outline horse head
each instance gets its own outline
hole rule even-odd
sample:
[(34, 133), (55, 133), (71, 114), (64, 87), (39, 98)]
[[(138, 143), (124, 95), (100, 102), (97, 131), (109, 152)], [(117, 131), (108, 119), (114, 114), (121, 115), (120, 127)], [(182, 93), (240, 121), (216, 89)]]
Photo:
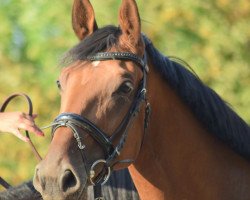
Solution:
[(67, 56), (67, 66), (63, 68), (57, 82), (61, 97), (60, 115), (54, 121), (52, 130), (53, 138), (46, 156), (42, 162), (37, 165), (34, 178), (34, 186), (42, 195), (44, 199), (80, 199), (86, 186), (102, 184), (108, 180), (111, 170), (128, 167), (136, 158), (140, 150), (144, 133), (144, 113), (140, 107), (146, 108), (146, 81), (147, 71), (146, 58), (144, 54), (144, 44), (141, 33), (140, 19), (137, 6), (134, 0), (123, 0), (120, 8), (119, 19), (119, 27), (109, 26), (99, 29), (96, 22), (93, 7), (88, 0), (75, 0), (72, 11), (72, 22), (74, 31), (81, 42), (70, 50)]

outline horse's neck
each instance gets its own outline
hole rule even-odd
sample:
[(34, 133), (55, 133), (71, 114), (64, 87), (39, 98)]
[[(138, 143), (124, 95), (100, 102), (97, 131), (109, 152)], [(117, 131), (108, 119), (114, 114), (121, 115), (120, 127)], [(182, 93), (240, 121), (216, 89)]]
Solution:
[(149, 129), (143, 146), (136, 163), (130, 167), (131, 174), (142, 200), (153, 199), (159, 200), (200, 199), (206, 200), (207, 199), (219, 200), (228, 199), (250, 199), (250, 163), (235, 153), (214, 136), (206, 131), (198, 120), (193, 115), (189, 108), (183, 104), (181, 100), (159, 75), (152, 69), (150, 72), (148, 84), (149, 98), (152, 108), (152, 112)]

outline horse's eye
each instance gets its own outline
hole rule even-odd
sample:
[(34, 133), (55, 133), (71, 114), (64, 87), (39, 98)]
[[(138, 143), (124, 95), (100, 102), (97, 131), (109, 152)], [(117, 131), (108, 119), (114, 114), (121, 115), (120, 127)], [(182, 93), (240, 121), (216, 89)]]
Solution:
[(118, 93), (123, 94), (128, 94), (132, 92), (133, 90), (133, 84), (129, 81), (127, 81), (123, 83), (122, 84), (118, 89)]
[(58, 89), (62, 90), (61, 89), (61, 85), (59, 80), (56, 81), (56, 82)]

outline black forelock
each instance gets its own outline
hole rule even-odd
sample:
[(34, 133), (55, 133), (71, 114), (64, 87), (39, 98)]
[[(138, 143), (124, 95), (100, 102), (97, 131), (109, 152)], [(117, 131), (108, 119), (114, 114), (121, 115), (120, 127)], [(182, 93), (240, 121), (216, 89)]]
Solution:
[(67, 52), (66, 53), (63, 58), (61, 64), (65, 65), (69, 65), (69, 64), (78, 60), (86, 60), (88, 55), (89, 56), (95, 54), (99, 52), (107, 51), (112, 47), (118, 47), (118, 39), (121, 33), (120, 27), (116, 27), (111, 25), (110, 26), (106, 26), (97, 30), (89, 36), (88, 36), (83, 40), (81, 41), (75, 46)]

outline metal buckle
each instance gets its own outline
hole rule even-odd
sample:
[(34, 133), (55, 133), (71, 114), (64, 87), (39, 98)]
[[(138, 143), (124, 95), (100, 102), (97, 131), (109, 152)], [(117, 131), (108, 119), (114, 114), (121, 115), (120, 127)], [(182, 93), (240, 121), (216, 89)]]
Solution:
[(90, 169), (90, 173), (89, 178), (92, 185), (95, 186), (96, 184), (93, 179), (94, 178), (96, 174), (94, 168), (95, 170), (95, 168), (99, 163), (103, 163), (107, 169), (107, 172), (103, 178), (102, 176), (103, 181), (99, 184), (103, 185), (107, 182), (111, 174), (111, 168), (109, 167), (107, 167), (106, 162), (106, 160), (101, 159), (96, 161), (92, 164), (92, 165)]

